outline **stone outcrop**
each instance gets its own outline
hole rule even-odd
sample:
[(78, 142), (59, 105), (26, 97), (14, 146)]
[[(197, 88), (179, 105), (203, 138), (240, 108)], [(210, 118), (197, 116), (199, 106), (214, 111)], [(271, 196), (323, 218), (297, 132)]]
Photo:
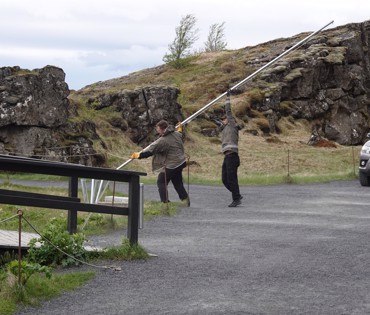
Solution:
[[(368, 110), (370, 103), (370, 57), (369, 53), (370, 31), (370, 21), (362, 23), (346, 25), (322, 32), (289, 55), (266, 70), (253, 85), (261, 89), (264, 97), (259, 101), (254, 102), (252, 107), (260, 112), (272, 111), (276, 114), (275, 121), (284, 116), (291, 116), (296, 119), (305, 119), (311, 122), (317, 131), (323, 136), (328, 139), (344, 145), (357, 144), (363, 143), (369, 128), (370, 114)], [(293, 38), (274, 41), (274, 50), (281, 51), (289, 48), (289, 44), (303, 38), (302, 34)], [(272, 60), (273, 55), (269, 54), (265, 62)], [(243, 92), (243, 87), (239, 92)]]
[(15, 67), (6, 67), (0, 68), (0, 153), (17, 155), (90, 165), (103, 163), (102, 158), (93, 151), (91, 139), (96, 138), (95, 126), (88, 123), (68, 123), (69, 114), (72, 109), (68, 100), (69, 90), (68, 86), (65, 82), (65, 75), (62, 69), (51, 66), (47, 66), (41, 69), (26, 70)]
[(68, 100), (69, 90), (67, 85), (64, 80), (64, 73), (61, 69), (49, 66), (42, 69), (33, 71), (23, 70), (18, 67), (8, 68), (0, 68), (0, 91), (1, 95), (0, 112), (0, 128), (9, 125), (46, 127), (44, 128), (56, 127), (65, 124), (68, 114)]
[(103, 93), (96, 97), (91, 98), (86, 102), (97, 110), (107, 107), (112, 107), (113, 110), (121, 113), (122, 120), (112, 120), (111, 124), (116, 127), (120, 127), (131, 140), (136, 143), (145, 146), (152, 142), (156, 138), (155, 129), (155, 124), (163, 119), (174, 125), (183, 120), (181, 109), (181, 105), (176, 101), (180, 92), (177, 88), (166, 86), (148, 86), (141, 89), (136, 89), (131, 91), (125, 90), (115, 93)]

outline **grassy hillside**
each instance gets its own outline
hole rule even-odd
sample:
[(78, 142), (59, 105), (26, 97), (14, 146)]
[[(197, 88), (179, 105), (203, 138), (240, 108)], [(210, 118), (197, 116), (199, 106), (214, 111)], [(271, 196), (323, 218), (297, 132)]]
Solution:
[[(120, 129), (113, 128), (106, 119), (118, 114), (107, 108), (98, 112), (86, 106), (87, 98), (104, 93), (131, 90), (150, 85), (168, 85), (178, 87), (181, 91), (178, 101), (181, 105), (185, 118), (189, 116), (261, 67), (263, 64), (281, 54), (285, 49), (308, 35), (300, 34), (288, 39), (281, 39), (252, 47), (216, 53), (204, 53), (188, 58), (186, 68), (176, 69), (166, 65), (144, 70), (119, 78), (93, 84), (71, 94), (70, 98), (78, 107), (79, 119), (94, 120), (98, 132), (104, 143), (104, 148), (100, 142), (95, 143), (96, 150), (106, 155), (109, 167), (116, 168), (129, 159), (130, 153), (142, 149), (131, 142)], [(244, 126), (240, 133), (240, 147), (241, 165), (239, 173), (241, 184), (255, 183), (268, 184), (282, 182), (296, 182), (319, 181), (331, 179), (354, 178), (357, 174), (358, 157), (361, 146), (349, 147), (336, 144), (336, 147), (315, 147), (307, 145), (311, 132), (311, 124), (305, 120), (298, 121), (289, 116), (280, 119), (277, 127), (279, 133), (263, 133), (263, 126), (269, 123), (265, 116), (251, 107), (252, 102), (261, 97), (267, 97), (276, 84), (262, 80), (260, 75), (248, 83), (232, 97), (232, 108), (240, 124)], [(216, 137), (205, 137), (200, 132), (201, 128), (215, 126), (208, 118), (208, 114), (221, 108), (224, 100), (220, 100), (220, 104), (215, 104), (186, 127), (186, 150), (192, 165), (189, 167), (190, 182), (209, 182), (220, 183), (220, 173), (223, 156), (220, 152), (220, 139)], [(125, 168), (129, 170), (148, 171), (148, 180), (153, 181), (156, 175), (151, 173), (151, 159), (130, 162)], [(298, 50), (281, 59), (299, 59), (302, 52)], [(257, 131), (257, 135), (252, 135), (251, 130)]]

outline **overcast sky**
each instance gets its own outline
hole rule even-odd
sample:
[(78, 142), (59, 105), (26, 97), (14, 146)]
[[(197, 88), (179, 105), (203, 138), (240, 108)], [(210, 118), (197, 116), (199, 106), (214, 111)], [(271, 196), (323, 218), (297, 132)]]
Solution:
[(360, 0), (339, 0), (335, 2), (319, 0), (302, 1), (296, 0), (230, 0), (226, 1), (214, 0), (129, 0), (72, 0), (0, 0), (0, 66), (19, 66), (25, 69), (41, 68), (47, 65), (54, 65), (63, 69), (66, 74), (66, 81), (71, 89), (78, 89), (95, 82), (123, 76), (129, 73), (163, 64), (162, 58), (168, 51), (168, 46), (176, 36), (175, 29), (180, 23), (181, 18), (191, 13), (197, 20), (196, 26), (199, 30), (199, 39), (193, 49), (203, 49), (211, 24), (225, 22), (225, 39), (228, 49), (237, 49), (261, 43), (281, 37), (288, 37), (304, 32), (313, 32), (334, 20), (328, 29), (349, 23), (370, 20), (370, 1)]

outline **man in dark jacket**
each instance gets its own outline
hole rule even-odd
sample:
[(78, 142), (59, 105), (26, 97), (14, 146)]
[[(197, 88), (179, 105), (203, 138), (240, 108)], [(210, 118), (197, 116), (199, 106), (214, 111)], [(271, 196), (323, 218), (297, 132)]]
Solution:
[(186, 166), (186, 159), (184, 151), (182, 129), (181, 125), (175, 129), (171, 124), (170, 126), (166, 120), (162, 120), (156, 124), (156, 130), (160, 137), (144, 150), (140, 152), (134, 152), (131, 156), (132, 159), (138, 159), (147, 158), (153, 155), (152, 164), (152, 168), (153, 172), (158, 171), (159, 173), (157, 180), (157, 184), (161, 201), (167, 204), (168, 200), (167, 184), (171, 181), (180, 199), (186, 202), (187, 206), (190, 206), (190, 199), (184, 187), (182, 175), (182, 171)]
[(241, 200), (243, 197), (241, 196), (239, 188), (237, 171), (240, 164), (240, 159), (238, 154), (239, 128), (233, 115), (231, 110), (230, 95), (230, 91), (228, 91), (226, 100), (225, 105), (225, 115), (222, 119), (222, 124), (223, 126), (221, 140), (222, 138), (222, 151), (224, 155), (224, 159), (222, 167), (222, 181), (224, 185), (232, 194), (232, 203), (229, 204), (229, 207), (235, 207), (241, 204)]

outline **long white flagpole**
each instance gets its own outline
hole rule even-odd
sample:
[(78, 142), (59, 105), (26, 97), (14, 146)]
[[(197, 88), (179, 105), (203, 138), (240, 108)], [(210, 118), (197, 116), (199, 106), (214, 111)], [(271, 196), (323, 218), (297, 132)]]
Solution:
[[(253, 78), (262, 71), (264, 70), (298, 47), (320, 32), (335, 21), (331, 21), (331, 22), (327, 24), (303, 39), (289, 49), (285, 51), (277, 57), (263, 66), (241, 81), (228, 90), (231, 91), (244, 84)], [(227, 95), (227, 91), (222, 94), (209, 103), (204, 106), (196, 112), (177, 125), (178, 126), (183, 126), (189, 123), (215, 103), (225, 96)], [(100, 198), (103, 181), (101, 179), (98, 191), (96, 200), (98, 201)], [(120, 169), (130, 163), (132, 160), (131, 158), (125, 162), (115, 169)], [(146, 146), (141, 152), (148, 148), (150, 145)]]

